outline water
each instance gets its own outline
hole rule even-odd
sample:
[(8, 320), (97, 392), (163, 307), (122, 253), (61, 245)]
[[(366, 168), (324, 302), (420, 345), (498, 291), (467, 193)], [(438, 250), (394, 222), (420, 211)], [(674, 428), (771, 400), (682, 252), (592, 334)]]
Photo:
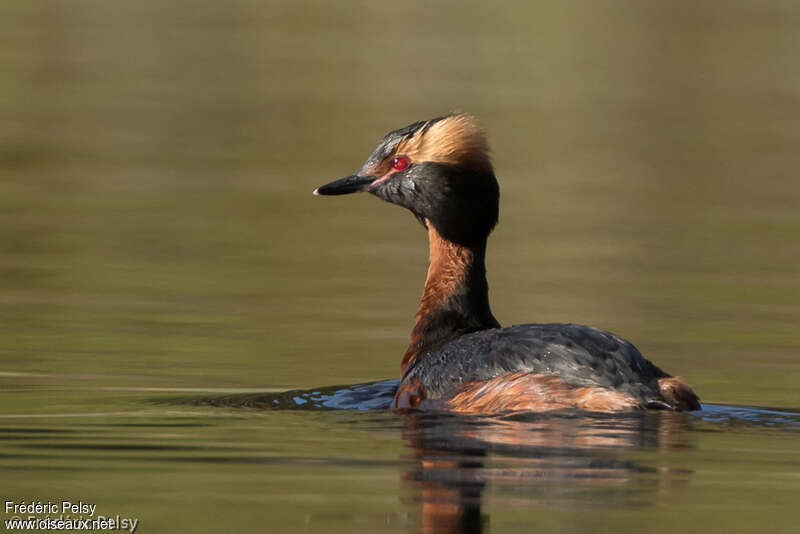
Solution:
[(679, 524), (691, 529), (731, 532), (758, 531), (768, 513), (776, 531), (792, 532), (793, 507), (797, 496), (797, 444), (800, 437), (800, 413), (706, 404), (703, 411), (690, 414), (659, 412), (613, 415), (562, 413), (554, 415), (520, 414), (501, 417), (475, 417), (422, 414), (397, 415), (390, 411), (320, 410), (295, 401), (295, 411), (281, 394), (260, 397), (269, 408), (254, 403), (252, 393), (174, 400), (172, 396), (128, 403), (128, 409), (60, 417), (3, 417), (0, 432), (3, 472), (17, 494), (34, 496), (70, 495), (98, 505), (100, 512), (140, 518), (143, 531), (203, 530), (308, 532), (436, 531), (440, 532), (538, 530), (574, 532), (617, 529), (634, 531), (645, 521), (655, 532), (667, 531)]
[[(457, 530), (576, 532), (703, 531), (795, 531), (800, 482), (798, 421), (800, 370), (800, 149), (800, 9), (792, 2), (576, 2), (498, 7), (481, 3), (323, 4), (300, 2), (134, 2), (11, 0), (0, 5), (0, 470), (5, 499), (89, 501), (103, 514), (140, 518), (139, 532), (209, 531), (346, 532)], [(705, 403), (701, 413), (604, 416), (575, 413), (488, 418), (394, 413), (380, 409), (392, 391), (426, 270), (425, 233), (407, 212), (367, 196), (312, 198), (312, 189), (357, 169), (386, 130), (452, 110), (472, 111), (488, 129), (501, 190), (501, 221), (488, 246), (488, 272), (494, 313), (502, 323), (571, 321), (608, 329), (633, 341), (648, 358), (694, 385)], [(374, 383), (359, 390), (329, 385)]]

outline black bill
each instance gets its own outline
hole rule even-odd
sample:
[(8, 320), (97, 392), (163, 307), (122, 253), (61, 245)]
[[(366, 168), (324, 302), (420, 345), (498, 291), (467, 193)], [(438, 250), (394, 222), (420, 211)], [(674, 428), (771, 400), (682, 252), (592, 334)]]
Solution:
[(356, 175), (352, 175), (332, 182), (322, 186), (313, 191), (313, 195), (339, 195), (353, 193), (361, 191), (375, 180), (375, 178)]

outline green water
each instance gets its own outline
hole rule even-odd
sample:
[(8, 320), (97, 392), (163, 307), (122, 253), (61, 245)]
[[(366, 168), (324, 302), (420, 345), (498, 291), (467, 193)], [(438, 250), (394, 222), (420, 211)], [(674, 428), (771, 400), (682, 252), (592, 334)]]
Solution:
[[(800, 7), (794, 2), (550, 2), (499, 6), (476, 2), (397, 3), (21, 1), (0, 3), (0, 485), (5, 500), (80, 500), (97, 505), (98, 513), (139, 518), (138, 532), (347, 532), (465, 530), (571, 532), (706, 532), (795, 531), (800, 482), (798, 418), (755, 411), (740, 414), (728, 405), (800, 409), (800, 68)], [(683, 376), (723, 418), (661, 413), (619, 418), (461, 419), (353, 411), (288, 410), (186, 402), (186, 397), (213, 398), (396, 378), (427, 267), (425, 233), (409, 213), (367, 196), (312, 198), (313, 188), (358, 169), (385, 131), (454, 110), (470, 111), (487, 127), (502, 194), (500, 224), (489, 243), (488, 264), (493, 310), (502, 323), (569, 321), (609, 329), (629, 339), (666, 371)]]

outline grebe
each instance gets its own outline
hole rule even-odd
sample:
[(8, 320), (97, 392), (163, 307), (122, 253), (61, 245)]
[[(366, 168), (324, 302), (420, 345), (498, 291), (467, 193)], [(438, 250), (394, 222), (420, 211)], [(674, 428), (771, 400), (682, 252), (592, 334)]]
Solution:
[(402, 377), (392, 407), (403, 409), (429, 409), (473, 413), (489, 413), (507, 411), (545, 411), (569, 408), (606, 412), (653, 408), (677, 410), (700, 410), (699, 398), (681, 378), (668, 375), (649, 361), (629, 342), (609, 332), (574, 324), (526, 324), (502, 328), (490, 310), (485, 265), (486, 242), (498, 219), (499, 188), (489, 156), (485, 134), (471, 115), (455, 114), (418, 122), (387, 134), (357, 173), (315, 189), (314, 195), (339, 195), (364, 191), (410, 210), (427, 229), (429, 238), (430, 264), (409, 346), (402, 360)]

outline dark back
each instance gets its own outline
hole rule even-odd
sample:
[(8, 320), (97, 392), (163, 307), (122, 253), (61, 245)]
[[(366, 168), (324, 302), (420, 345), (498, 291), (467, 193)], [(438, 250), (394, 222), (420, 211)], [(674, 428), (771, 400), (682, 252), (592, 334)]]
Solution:
[(641, 400), (645, 405), (663, 403), (657, 391), (657, 379), (668, 375), (649, 361), (629, 342), (611, 333), (581, 325), (554, 323), (550, 324), (530, 324), (485, 330), (462, 336), (434, 351), (420, 354), (404, 377), (403, 381), (418, 380), (424, 388), (427, 398), (434, 399), (453, 393), (460, 385), (470, 382), (483, 381), (510, 373), (525, 372), (557, 376), (569, 385), (577, 387), (601, 387), (617, 390)]

